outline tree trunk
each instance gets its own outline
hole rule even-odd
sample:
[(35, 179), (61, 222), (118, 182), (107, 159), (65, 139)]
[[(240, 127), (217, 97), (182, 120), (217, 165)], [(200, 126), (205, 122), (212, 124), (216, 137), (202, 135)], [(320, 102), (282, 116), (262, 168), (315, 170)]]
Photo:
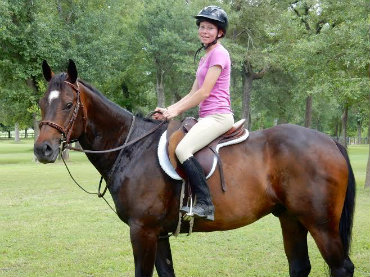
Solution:
[(19, 134), (20, 136), (19, 131), (19, 125), (17, 122), (15, 125), (15, 142), (19, 142), (20, 141), (20, 137)]
[[(35, 143), (39, 135), (39, 120), (38, 122), (36, 113), (33, 113), (33, 121), (34, 137), (34, 143)], [(33, 158), (34, 162), (38, 162), (37, 157), (36, 158), (35, 154)]]
[[(370, 156), (369, 154), (368, 158), (366, 170), (366, 176), (365, 181), (364, 188), (370, 188)], [(370, 124), (369, 122), (369, 126), (370, 128)], [(370, 153), (370, 149), (369, 147), (369, 151)]]
[(122, 98), (125, 102), (125, 108), (130, 111), (134, 110), (133, 109), (132, 101), (128, 100), (130, 99), (130, 93), (127, 86), (125, 82), (122, 82), (121, 87), (122, 94)]
[[(364, 187), (366, 188), (370, 188), (370, 146), (369, 148), (369, 152), (367, 165), (366, 170), (366, 177)], [(368, 101), (369, 115), (368, 132), (368, 141), (370, 138), (370, 91), (369, 94)], [(368, 68), (369, 78), (370, 76), (370, 64)], [(369, 34), (370, 36), (370, 32), (369, 30)]]
[(11, 131), (7, 131), (8, 133), (8, 139), (12, 138), (11, 137)]
[(335, 131), (334, 135), (337, 141), (338, 141), (339, 135), (339, 126), (337, 121), (336, 119), (335, 126)]
[(258, 72), (254, 72), (252, 66), (249, 62), (250, 61), (245, 61), (244, 63), (242, 75), (243, 77), (243, 105), (242, 103), (243, 108), (242, 113), (244, 119), (245, 117), (246, 121), (245, 126), (248, 130), (252, 128), (251, 116), (250, 105), (251, 93), (252, 89), (253, 81), (257, 79), (262, 79), (264, 75), (266, 72), (267, 68), (263, 68), (262, 70)]
[(24, 138), (27, 139), (28, 137), (28, 131), (27, 133), (28, 128), (25, 128), (25, 133)]
[(242, 109), (242, 117), (246, 119), (246, 121), (245, 125), (246, 129), (250, 129), (251, 127), (250, 108), (250, 99), (253, 79), (252, 74), (246, 70), (243, 70), (243, 90)]
[(57, 9), (59, 14), (61, 14), (62, 13), (62, 9), (60, 0), (57, 0)]
[(163, 85), (164, 79), (164, 71), (160, 69), (159, 65), (157, 65), (157, 82), (156, 86), (157, 100), (157, 106), (160, 107), (165, 107), (165, 102), (164, 87), (164, 83)]
[(33, 121), (34, 137), (34, 141), (35, 143), (39, 135), (39, 121), (37, 120), (37, 116), (35, 112), (33, 115)]
[(341, 141), (340, 141), (345, 148), (347, 148), (347, 130), (348, 112), (348, 106), (346, 103), (342, 117), (342, 128)]
[(357, 143), (355, 144), (361, 144), (362, 134), (362, 124), (361, 120), (357, 120)]
[[(33, 75), (32, 77), (26, 80), (26, 82), (27, 86), (31, 88), (37, 100), (38, 98), (38, 88), (35, 75), (34, 77)], [(35, 143), (39, 135), (39, 126), (38, 115), (35, 113), (33, 113), (33, 121), (34, 137), (34, 141)], [(34, 154), (33, 160), (36, 162), (39, 162)]]
[(305, 117), (305, 121), (304, 125), (306, 128), (310, 128), (311, 127), (312, 119), (312, 95), (308, 95), (306, 99), (306, 104)]
[(342, 120), (343, 119), (339, 118), (337, 120), (337, 131), (338, 129), (337, 136), (337, 141), (340, 141), (340, 137), (342, 132)]

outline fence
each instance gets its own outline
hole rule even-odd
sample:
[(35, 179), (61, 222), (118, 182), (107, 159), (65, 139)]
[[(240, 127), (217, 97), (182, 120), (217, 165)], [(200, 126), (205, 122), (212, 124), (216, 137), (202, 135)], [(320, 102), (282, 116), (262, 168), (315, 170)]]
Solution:
[[(20, 130), (19, 133), (19, 138), (22, 139), (28, 138), (32, 138), (34, 137), (34, 133), (33, 129), (29, 129), (26, 134), (25, 130)], [(11, 132), (0, 132), (0, 139), (15, 139), (15, 132), (13, 131), (9, 131)]]
[[(347, 137), (347, 144), (350, 145), (365, 144), (369, 144), (369, 138), (365, 137), (364, 138), (352, 137)], [(29, 138), (33, 138), (34, 136), (34, 131), (33, 129), (29, 129), (26, 134), (25, 130), (20, 130), (19, 133), (19, 138), (22, 139)], [(0, 139), (4, 140), (5, 139), (14, 140), (15, 136), (15, 132), (13, 131), (9, 131), (11, 132), (0, 132)], [(339, 138), (333, 137), (333, 139), (338, 140), (339, 140)]]
[(366, 136), (366, 138), (350, 137), (347, 137), (347, 143), (348, 145), (365, 144), (369, 144), (369, 140)]

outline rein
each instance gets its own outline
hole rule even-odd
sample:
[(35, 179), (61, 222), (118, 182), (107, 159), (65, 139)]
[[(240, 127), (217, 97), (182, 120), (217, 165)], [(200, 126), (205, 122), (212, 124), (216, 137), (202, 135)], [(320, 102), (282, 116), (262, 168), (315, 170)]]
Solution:
[(113, 152), (124, 149), (125, 148), (139, 141), (158, 130), (162, 125), (166, 123), (166, 121), (162, 121), (161, 123), (157, 125), (149, 131), (141, 136), (129, 142), (128, 143), (129, 136), (130, 136), (133, 129), (134, 124), (136, 116), (133, 116), (133, 118), (130, 129), (129, 133), (124, 144), (115, 148), (104, 150), (86, 150), (72, 147), (68, 145), (64, 148), (62, 149), (67, 149), (80, 152), (87, 153), (97, 154)]
[[(153, 133), (168, 121), (163, 121), (150, 130), (148, 132), (129, 142), (130, 137), (134, 128), (135, 121), (136, 117), (133, 116), (130, 128), (127, 136), (123, 145), (115, 148), (104, 150), (85, 150), (77, 148), (72, 147), (68, 144), (72, 142), (70, 139), (74, 125), (78, 115), (80, 108), (82, 108), (83, 112), (83, 127), (85, 131), (86, 121), (85, 111), (82, 104), (80, 96), (80, 92), (78, 82), (77, 86), (67, 81), (63, 81), (68, 85), (76, 92), (77, 96), (76, 104), (66, 127), (62, 127), (56, 123), (49, 121), (41, 121), (39, 125), (40, 130), (43, 125), (47, 125), (59, 131), (62, 135), (60, 149), (60, 155), (65, 166), (71, 178), (78, 187), (86, 193), (92, 195), (96, 195), (104, 200), (114, 213), (118, 214), (108, 202), (104, 197), (105, 194), (108, 188), (107, 182), (102, 194), (101, 191), (101, 185), (103, 180), (103, 176), (101, 176), (98, 187), (98, 192), (90, 192), (83, 188), (75, 179), (69, 169), (63, 157), (62, 152), (66, 149), (72, 150), (85, 153), (98, 154), (114, 152), (119, 150), (123, 151), (127, 147), (132, 145), (148, 136)], [(118, 155), (108, 175), (112, 173), (117, 165), (117, 162), (120, 155)], [(155, 111), (151, 113), (146, 117), (150, 117), (154, 114), (159, 112)], [(72, 141), (78, 141), (76, 139)]]
[[(107, 153), (125, 149), (127, 147), (139, 141), (153, 133), (161, 127), (167, 121), (163, 121), (157, 125), (149, 131), (141, 136), (129, 142), (130, 137), (134, 128), (134, 125), (136, 117), (134, 115), (131, 124), (130, 129), (126, 138), (124, 144), (118, 147), (106, 150), (82, 150), (78, 148), (71, 147), (65, 143), (68, 143), (63, 139), (60, 149), (60, 155), (65, 166), (71, 178), (78, 187), (86, 193), (92, 195), (96, 195), (100, 198), (102, 198), (114, 213), (118, 216), (117, 212), (109, 203), (104, 197), (105, 194), (108, 188), (107, 182), (102, 194), (101, 191), (101, 187), (103, 179), (103, 176), (101, 176), (98, 187), (98, 192), (90, 192), (83, 188), (75, 179), (70, 171), (68, 166), (63, 157), (62, 152), (66, 149), (87, 153), (94, 153), (96, 154)], [(117, 162), (120, 155), (118, 155), (113, 165), (109, 175), (113, 172), (117, 165)], [(149, 117), (156, 113), (155, 111), (148, 116)]]

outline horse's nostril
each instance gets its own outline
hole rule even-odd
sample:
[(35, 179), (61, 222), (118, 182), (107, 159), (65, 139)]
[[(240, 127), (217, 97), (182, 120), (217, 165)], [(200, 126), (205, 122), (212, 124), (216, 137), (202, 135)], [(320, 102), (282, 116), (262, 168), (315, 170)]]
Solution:
[(45, 155), (47, 156), (52, 154), (53, 150), (52, 152), (52, 148), (48, 142), (45, 142), (42, 147), (42, 150), (44, 154)]
[(53, 146), (52, 142), (48, 142), (44, 141), (45, 142), (36, 143), (34, 149), (34, 153), (39, 161), (43, 163), (47, 163), (54, 162), (58, 154), (58, 150), (57, 148), (53, 148)]

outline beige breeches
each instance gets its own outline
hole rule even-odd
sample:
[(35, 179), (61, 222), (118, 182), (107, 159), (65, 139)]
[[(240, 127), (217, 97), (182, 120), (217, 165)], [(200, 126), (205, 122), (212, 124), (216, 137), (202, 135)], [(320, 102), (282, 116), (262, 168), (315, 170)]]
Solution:
[(234, 123), (234, 118), (232, 114), (215, 114), (203, 118), (199, 118), (198, 121), (190, 130), (180, 142), (177, 147), (175, 151), (178, 158), (181, 163), (182, 163), (189, 158), (195, 153), (207, 145), (216, 138), (230, 129)]

